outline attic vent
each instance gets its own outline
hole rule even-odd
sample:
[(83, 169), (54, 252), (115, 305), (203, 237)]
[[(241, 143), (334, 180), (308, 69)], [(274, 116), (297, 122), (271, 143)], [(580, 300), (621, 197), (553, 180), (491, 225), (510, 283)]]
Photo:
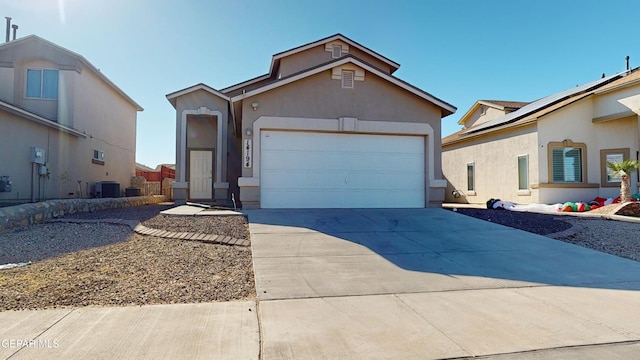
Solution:
[(354, 88), (354, 82), (355, 72), (352, 70), (342, 70), (342, 76), (341, 80), (342, 84), (342, 88), (350, 88), (350, 89)]
[(337, 44), (334, 44), (332, 47), (332, 58), (340, 58), (342, 55), (342, 46)]

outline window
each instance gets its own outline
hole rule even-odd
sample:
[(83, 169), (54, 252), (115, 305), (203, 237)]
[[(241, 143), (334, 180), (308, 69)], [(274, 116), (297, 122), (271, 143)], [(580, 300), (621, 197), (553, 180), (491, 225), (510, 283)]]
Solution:
[(468, 163), (467, 166), (467, 190), (470, 191), (475, 191), (474, 180), (474, 163)]
[(564, 148), (552, 148), (553, 182), (582, 182), (582, 148), (566, 147)]
[(342, 47), (343, 46), (334, 44), (332, 47), (332, 58), (340, 58), (342, 55)]
[(549, 175), (551, 183), (562, 183), (566, 184), (579, 183), (586, 183), (586, 165), (585, 161), (586, 151), (586, 145), (582, 143), (574, 143), (570, 140), (565, 140), (562, 142), (553, 142), (548, 144), (549, 158)]
[(342, 88), (354, 88), (355, 72), (352, 70), (342, 70)]
[(58, 70), (46, 69), (28, 69), (27, 72), (26, 93), (26, 97), (31, 98), (54, 99), (58, 99)]
[(102, 165), (104, 165), (104, 152), (99, 150), (93, 150), (93, 154), (92, 163)]
[(518, 156), (518, 190), (528, 190), (529, 185), (528, 180), (528, 155)]
[(606, 187), (620, 187), (621, 177), (619, 176), (614, 176), (613, 172), (607, 167), (607, 163), (610, 162), (616, 163), (617, 162), (621, 162), (626, 159), (629, 159), (630, 152), (629, 148), (622, 148), (618, 149), (604, 149), (600, 151), (600, 155), (601, 177), (601, 186)]

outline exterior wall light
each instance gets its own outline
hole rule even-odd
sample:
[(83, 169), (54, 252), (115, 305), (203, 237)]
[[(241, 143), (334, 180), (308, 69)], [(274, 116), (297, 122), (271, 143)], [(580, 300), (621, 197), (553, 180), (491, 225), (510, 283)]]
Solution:
[(254, 111), (256, 111), (258, 109), (259, 105), (259, 103), (258, 102), (254, 102), (250, 104), (252, 105), (251, 106)]
[(247, 136), (251, 136), (252, 134), (252, 130), (251, 128), (247, 128), (246, 127), (245, 132)]

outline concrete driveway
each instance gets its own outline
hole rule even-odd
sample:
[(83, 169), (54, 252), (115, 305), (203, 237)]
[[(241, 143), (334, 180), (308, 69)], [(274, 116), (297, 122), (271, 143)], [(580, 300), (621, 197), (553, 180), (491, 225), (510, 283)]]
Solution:
[(400, 209), (396, 210), (265, 210), (247, 211), (250, 223), (261, 332), (261, 354), (264, 359), (364, 358), (373, 359), (417, 359), (486, 356), (502, 358), (603, 358), (626, 358), (640, 351), (640, 263), (438, 209)]

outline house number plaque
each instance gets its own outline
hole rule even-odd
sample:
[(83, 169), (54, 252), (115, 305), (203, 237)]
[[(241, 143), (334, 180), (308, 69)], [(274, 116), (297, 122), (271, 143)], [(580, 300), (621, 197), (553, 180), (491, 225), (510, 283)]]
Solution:
[(244, 168), (251, 168), (252, 166), (252, 157), (251, 159), (252, 153), (252, 140), (250, 139), (246, 139), (244, 140), (243, 151), (243, 160)]

